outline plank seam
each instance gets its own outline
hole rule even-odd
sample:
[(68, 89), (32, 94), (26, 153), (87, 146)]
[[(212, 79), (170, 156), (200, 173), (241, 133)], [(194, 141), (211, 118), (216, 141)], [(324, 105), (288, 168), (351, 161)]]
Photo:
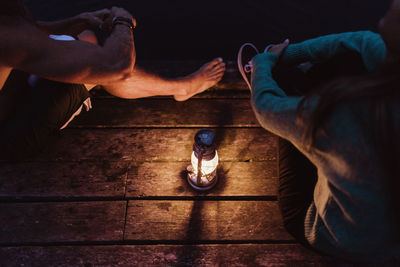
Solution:
[[(126, 200), (125, 208), (124, 221), (123, 231), (122, 240), (125, 240), (125, 235), (127, 222), (128, 218), (128, 214), (129, 200)], [(122, 198), (126, 199), (127, 187), (128, 176), (132, 162), (130, 162), (128, 166), (127, 171), (125, 174), (125, 179), (124, 184), (125, 188), (124, 193), (124, 197)]]
[(127, 224), (128, 218), (128, 214), (129, 202), (127, 199), (126, 204), (125, 211), (124, 220), (123, 233), (122, 240), (125, 241), (126, 226)]
[(122, 129), (120, 130), (129, 129), (144, 129), (148, 130), (155, 129), (197, 129), (205, 128), (222, 129), (263, 129), (260, 125), (223, 125), (206, 125), (208, 124), (201, 125), (195, 124), (197, 125), (157, 125), (152, 124), (150, 125), (142, 125), (134, 126), (130, 125), (122, 126), (116, 126), (108, 125), (104, 126), (100, 125), (96, 126), (82, 126), (72, 125), (65, 130), (66, 133), (69, 130), (83, 129), (94, 130), (98, 129), (105, 130), (103, 129), (115, 130)]
[(94, 129), (143, 129), (141, 128), (150, 129), (182, 129), (205, 128), (220, 128), (229, 129), (233, 128), (242, 129), (256, 129), (263, 128), (258, 125), (222, 125), (224, 126), (213, 124), (208, 124), (200, 125), (202, 124), (190, 125), (184, 125), (180, 124), (179, 126), (167, 125), (150, 124), (148, 125), (142, 124), (137, 126), (133, 125), (120, 125), (116, 126), (110, 125), (72, 125), (67, 129), (89, 129), (87, 130)]
[[(61, 163), (59, 162), (66, 163), (94, 163), (109, 162), (113, 163), (124, 162), (130, 162), (134, 159), (123, 159), (117, 160), (109, 159), (111, 160), (105, 159), (100, 161), (96, 159), (92, 158), (85, 158), (83, 159), (73, 160), (53, 159), (55, 160), (47, 159), (41, 159), (29, 161), (24, 161), (18, 162), (18, 164), (29, 163)], [(225, 160), (220, 160), (219, 163), (231, 163), (254, 162), (272, 162), (277, 160), (275, 156), (270, 158), (266, 158), (260, 159), (257, 158), (253, 159), (245, 159)], [(147, 160), (133, 160), (137, 163), (176, 163), (191, 162), (187, 159), (181, 160), (154, 160), (151, 159)], [(0, 164), (14, 164), (15, 162), (0, 160)]]
[(270, 196), (200, 196), (154, 196), (132, 197), (70, 197), (66, 198), (62, 197), (3, 197), (0, 198), (0, 204), (23, 203), (42, 203), (55, 202), (59, 203), (61, 202), (65, 203), (74, 202), (112, 202), (136, 200), (151, 201), (233, 201), (277, 201), (277, 196), (272, 195)]
[(94, 246), (117, 245), (212, 245), (216, 244), (227, 245), (231, 244), (233, 245), (238, 244), (242, 245), (257, 244), (300, 244), (294, 240), (267, 240), (195, 240), (197, 241), (189, 240), (137, 240), (115, 241), (80, 241), (46, 242), (20, 242), (0, 243), (0, 247), (15, 247), (36, 246), (43, 247), (66, 246)]
[[(221, 100), (219, 99), (225, 100), (223, 99), (232, 100), (250, 100), (250, 92), (243, 90), (237, 90), (231, 89), (233, 90), (213, 91), (209, 91), (208, 94), (202, 94), (204, 95), (199, 94), (191, 97), (188, 101), (196, 99), (197, 100), (203, 99), (207, 100), (214, 99)], [(176, 102), (172, 96), (155, 96), (143, 98), (131, 99), (123, 99), (110, 95), (97, 95), (95, 94), (91, 97), (94, 99), (99, 99), (107, 101), (113, 101), (118, 102), (116, 101), (127, 102), (150, 102), (156, 100), (163, 100), (172, 102)], [(225, 95), (228, 93), (233, 94), (238, 93), (242, 95), (236, 96)]]

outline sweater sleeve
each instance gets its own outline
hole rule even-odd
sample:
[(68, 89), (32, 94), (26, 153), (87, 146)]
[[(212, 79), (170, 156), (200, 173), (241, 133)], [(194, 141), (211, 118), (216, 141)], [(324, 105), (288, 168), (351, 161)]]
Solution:
[(314, 62), (320, 62), (331, 58), (338, 54), (350, 51), (359, 52), (363, 60), (364, 64), (368, 71), (372, 71), (382, 65), (386, 56), (386, 46), (380, 35), (369, 31), (359, 31), (357, 32), (351, 32), (328, 35), (312, 39), (296, 44), (289, 45), (282, 55), (281, 60), (283, 63), (294, 64), (298, 64), (309, 61)]
[(277, 55), (272, 53), (263, 53), (253, 57), (252, 86), (252, 106), (256, 116), (262, 127), (269, 131), (290, 141), (295, 144), (300, 144), (304, 130), (299, 128), (300, 127), (296, 123), (296, 110), (301, 98), (297, 97), (288, 97), (273, 79), (271, 71), (278, 59)]

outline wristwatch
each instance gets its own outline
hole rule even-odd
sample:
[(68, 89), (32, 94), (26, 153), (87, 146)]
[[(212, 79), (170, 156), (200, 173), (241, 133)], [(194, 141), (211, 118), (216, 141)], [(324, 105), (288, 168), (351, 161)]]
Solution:
[(134, 31), (135, 26), (132, 21), (132, 19), (127, 18), (123, 17), (115, 16), (112, 21), (113, 27), (119, 24), (124, 25), (130, 28), (133, 33), (133, 29)]

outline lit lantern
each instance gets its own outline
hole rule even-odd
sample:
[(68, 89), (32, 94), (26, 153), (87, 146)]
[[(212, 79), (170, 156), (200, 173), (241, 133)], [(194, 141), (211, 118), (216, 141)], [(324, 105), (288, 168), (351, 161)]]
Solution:
[(218, 155), (215, 146), (214, 142), (215, 136), (214, 132), (206, 129), (203, 129), (196, 133), (194, 140), (195, 140), (193, 147), (193, 152), (191, 156), (191, 165), (187, 167), (188, 173), (187, 179), (189, 183), (194, 189), (203, 191), (211, 189), (216, 183), (218, 179), (217, 175)]

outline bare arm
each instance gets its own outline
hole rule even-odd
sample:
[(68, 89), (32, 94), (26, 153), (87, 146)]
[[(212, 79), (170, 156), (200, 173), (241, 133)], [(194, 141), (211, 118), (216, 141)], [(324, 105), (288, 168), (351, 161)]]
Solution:
[(111, 11), (108, 9), (105, 9), (92, 12), (85, 12), (70, 18), (65, 19), (56, 21), (38, 21), (37, 24), (45, 31), (50, 34), (54, 34), (59, 35), (64, 34), (76, 37), (78, 34), (87, 29), (92, 29), (100, 27), (103, 24), (104, 20), (111, 16)]
[(0, 33), (3, 39), (0, 43), (0, 62), (4, 62), (7, 66), (25, 71), (46, 78), (62, 82), (75, 83), (104, 84), (125, 79), (131, 75), (135, 61), (135, 52), (132, 32), (126, 25), (116, 25), (103, 47), (80, 41), (72, 42), (52, 40), (38, 28), (23, 20), (19, 20), (15, 24), (6, 26), (0, 26)]

